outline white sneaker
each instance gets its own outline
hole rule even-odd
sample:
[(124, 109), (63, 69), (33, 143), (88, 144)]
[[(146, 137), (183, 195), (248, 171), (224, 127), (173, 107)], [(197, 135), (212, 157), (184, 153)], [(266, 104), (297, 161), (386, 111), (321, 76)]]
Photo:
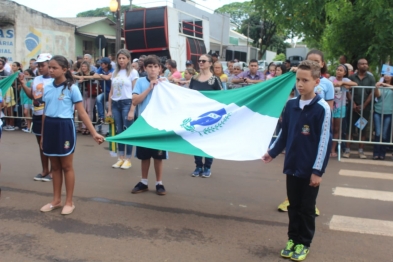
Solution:
[(362, 159), (367, 159), (367, 156), (363, 153), (365, 152), (359, 152), (359, 158)]
[(30, 130), (27, 128), (23, 128), (22, 130), (23, 132), (30, 133)]
[(124, 160), (118, 159), (118, 160), (113, 166), (112, 164), (112, 168), (118, 168), (122, 167), (122, 166), (124, 162)]
[(350, 152), (345, 152), (343, 155), (344, 158), (349, 158), (350, 156)]
[(9, 131), (13, 131), (16, 129), (12, 126), (6, 126), (4, 129), (4, 130)]

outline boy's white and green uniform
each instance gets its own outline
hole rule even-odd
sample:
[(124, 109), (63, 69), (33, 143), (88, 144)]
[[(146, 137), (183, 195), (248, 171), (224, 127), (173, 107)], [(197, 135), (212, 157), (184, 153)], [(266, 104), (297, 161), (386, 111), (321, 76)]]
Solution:
[(154, 87), (151, 99), (146, 109), (132, 126), (117, 136), (105, 139), (109, 141), (186, 154), (220, 159), (245, 161), (260, 159), (266, 151), (269, 145), (279, 117), (295, 82), (295, 74), (290, 72), (271, 80), (246, 87), (222, 92), (210, 91), (196, 91), (187, 89), (165, 82), (161, 82)]

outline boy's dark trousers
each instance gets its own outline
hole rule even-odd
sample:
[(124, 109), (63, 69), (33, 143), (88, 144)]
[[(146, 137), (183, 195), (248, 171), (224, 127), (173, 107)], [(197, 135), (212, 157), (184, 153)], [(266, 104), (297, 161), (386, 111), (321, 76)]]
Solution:
[(207, 168), (211, 169), (211, 166), (213, 162), (213, 158), (211, 158), (205, 157), (205, 163), (203, 163), (203, 157), (195, 156), (194, 157), (196, 166), (202, 168), (204, 167)]
[(288, 207), (289, 224), (288, 229), (288, 235), (289, 239), (292, 239), (295, 244), (302, 244), (305, 246), (310, 247), (315, 231), (315, 212), (316, 200), (320, 186), (314, 187), (309, 186), (310, 182), (310, 179), (301, 178), (291, 175), (287, 175), (286, 185), (287, 187), (287, 194), (290, 205)]

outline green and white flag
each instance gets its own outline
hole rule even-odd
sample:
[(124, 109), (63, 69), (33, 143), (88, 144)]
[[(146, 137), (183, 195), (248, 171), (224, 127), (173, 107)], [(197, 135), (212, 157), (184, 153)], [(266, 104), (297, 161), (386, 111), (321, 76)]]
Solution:
[(167, 82), (161, 82), (154, 88), (150, 102), (144, 111), (132, 126), (119, 135), (105, 139), (108, 141), (192, 155), (208, 157), (219, 159), (242, 161), (260, 159), (267, 150), (280, 115), (291, 91), (295, 83), (295, 73), (289, 72), (279, 77), (260, 83), (242, 88), (224, 91), (205, 91), (199, 92), (174, 85)]
[(18, 77), (19, 73), (18, 72), (8, 76), (0, 79), (0, 88), (3, 98), (8, 90), (12, 85), (17, 77)]

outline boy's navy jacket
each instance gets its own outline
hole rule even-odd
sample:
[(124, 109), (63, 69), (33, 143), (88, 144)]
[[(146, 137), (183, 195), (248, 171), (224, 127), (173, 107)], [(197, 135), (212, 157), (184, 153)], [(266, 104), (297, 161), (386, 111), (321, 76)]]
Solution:
[(288, 175), (292, 175), (303, 178), (310, 178), (312, 174), (322, 176), (328, 163), (332, 140), (331, 123), (331, 110), (327, 102), (317, 95), (308, 105), (304, 106), (303, 111), (299, 106), (300, 96), (292, 99), (288, 101), (283, 115), (282, 128), (277, 138), (268, 152), (273, 159), (285, 149), (284, 173)]

